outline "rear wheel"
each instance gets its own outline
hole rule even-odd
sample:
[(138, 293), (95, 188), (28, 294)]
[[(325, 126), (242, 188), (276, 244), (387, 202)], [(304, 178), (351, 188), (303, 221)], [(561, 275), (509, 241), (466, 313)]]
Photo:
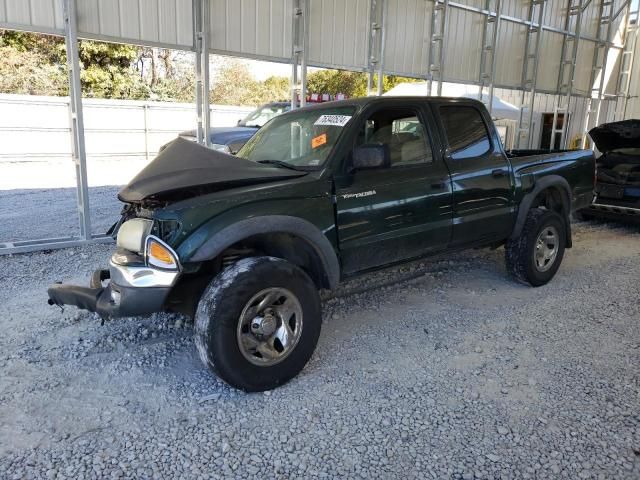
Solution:
[(507, 270), (520, 281), (535, 286), (542, 286), (551, 280), (557, 271), (562, 261), (566, 244), (566, 228), (565, 221), (561, 215), (556, 212), (538, 208), (534, 208), (528, 212), (522, 232), (517, 238), (509, 240), (505, 247)]
[(308, 275), (298, 267), (284, 260), (271, 257), (254, 257), (240, 260), (215, 277), (203, 294), (197, 308), (195, 322), (195, 340), (201, 359), (215, 373), (226, 382), (235, 387), (247, 391), (262, 391), (272, 389), (288, 381), (302, 370), (314, 351), (320, 333), (321, 313), (319, 296), (315, 285)]

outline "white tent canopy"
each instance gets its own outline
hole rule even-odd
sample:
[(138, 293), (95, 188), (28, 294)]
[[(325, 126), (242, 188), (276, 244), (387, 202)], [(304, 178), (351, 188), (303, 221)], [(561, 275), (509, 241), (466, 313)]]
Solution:
[[(386, 96), (428, 96), (428, 86), (427, 82), (408, 82), (399, 84), (384, 94)], [(503, 100), (494, 95), (492, 103), (492, 118), (497, 119), (518, 120), (519, 113), (519, 109), (515, 106)], [(449, 97), (461, 97), (479, 99), (479, 90), (478, 86), (449, 83), (443, 83), (442, 94)], [(488, 106), (488, 94), (485, 93), (481, 100)]]

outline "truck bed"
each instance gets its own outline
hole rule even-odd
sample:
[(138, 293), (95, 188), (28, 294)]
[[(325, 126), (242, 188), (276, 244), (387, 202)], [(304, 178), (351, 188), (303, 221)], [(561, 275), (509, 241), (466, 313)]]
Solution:
[(513, 149), (511, 150), (506, 150), (505, 152), (508, 158), (512, 158), (530, 156), (534, 156), (550, 154), (556, 154), (570, 152), (575, 150), (565, 150), (559, 149), (555, 150), (547, 149)]

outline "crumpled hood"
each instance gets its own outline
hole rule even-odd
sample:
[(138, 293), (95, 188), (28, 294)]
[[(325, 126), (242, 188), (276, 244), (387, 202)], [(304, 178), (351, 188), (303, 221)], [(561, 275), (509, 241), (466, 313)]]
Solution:
[(640, 148), (640, 119), (630, 119), (601, 125), (590, 130), (589, 134), (599, 151), (603, 153), (622, 148)]
[(304, 176), (305, 172), (291, 170), (264, 165), (207, 148), (194, 142), (179, 138), (171, 143), (118, 193), (118, 197), (121, 201), (129, 203), (138, 202), (152, 198), (160, 200), (165, 196), (179, 191), (193, 189), (195, 196), (199, 193), (202, 187), (215, 187), (226, 188), (279, 180), (286, 178)]

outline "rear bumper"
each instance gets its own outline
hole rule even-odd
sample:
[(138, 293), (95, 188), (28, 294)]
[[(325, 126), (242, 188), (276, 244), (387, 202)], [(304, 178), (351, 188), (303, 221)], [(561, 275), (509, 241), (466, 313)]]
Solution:
[(600, 200), (583, 210), (584, 213), (596, 217), (615, 220), (620, 220), (640, 223), (640, 209), (637, 205), (629, 206), (617, 204), (616, 205), (604, 203)]
[[(92, 276), (89, 287), (65, 284), (54, 284), (48, 289), (49, 305), (74, 305), (81, 309), (97, 313), (103, 318), (112, 318), (142, 315), (163, 311), (166, 299), (180, 272), (167, 272), (141, 265), (122, 265), (115, 263), (112, 258), (109, 270), (96, 270)], [(108, 284), (104, 287), (102, 282), (108, 280)]]

